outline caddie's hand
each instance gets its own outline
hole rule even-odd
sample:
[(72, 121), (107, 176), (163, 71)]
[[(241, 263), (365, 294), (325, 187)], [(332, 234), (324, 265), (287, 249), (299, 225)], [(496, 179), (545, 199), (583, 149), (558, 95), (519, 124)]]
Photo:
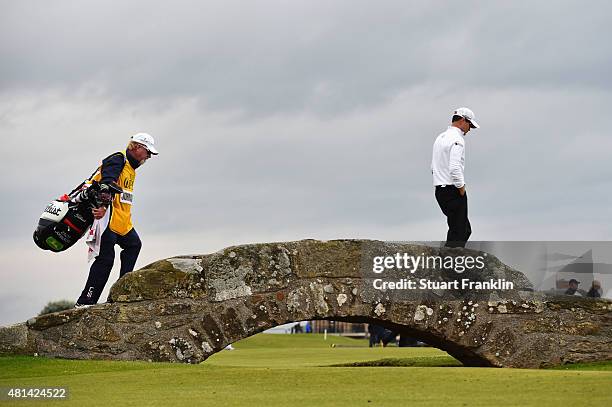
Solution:
[(462, 196), (466, 195), (465, 194), (465, 185), (464, 185), (457, 190), (459, 190), (459, 194)]
[(99, 219), (103, 218), (107, 210), (106, 207), (101, 206), (103, 207), (97, 208), (92, 208), (92, 212), (95, 219)]

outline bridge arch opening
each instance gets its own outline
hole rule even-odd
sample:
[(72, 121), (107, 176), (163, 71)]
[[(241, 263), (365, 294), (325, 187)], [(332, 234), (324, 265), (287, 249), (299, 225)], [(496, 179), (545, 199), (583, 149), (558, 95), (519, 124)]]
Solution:
[[(277, 327), (285, 325), (290, 326), (301, 322), (310, 321), (322, 321), (345, 322), (353, 324), (361, 324), (365, 326), (372, 324), (383, 327), (397, 335), (408, 337), (426, 344), (427, 346), (442, 350), (466, 366), (492, 367), (495, 366), (486, 359), (455, 343), (429, 331), (388, 321), (367, 316), (353, 316), (349, 317), (334, 316), (325, 318), (314, 318), (307, 320), (294, 321), (288, 320), (273, 326), (265, 327), (262, 326), (257, 332), (234, 340), (233, 338), (219, 344), (208, 357), (221, 351), (228, 345)], [(333, 335), (338, 333), (329, 331), (330, 339), (330, 344), (333, 340)], [(368, 339), (364, 336), (364, 340)]]

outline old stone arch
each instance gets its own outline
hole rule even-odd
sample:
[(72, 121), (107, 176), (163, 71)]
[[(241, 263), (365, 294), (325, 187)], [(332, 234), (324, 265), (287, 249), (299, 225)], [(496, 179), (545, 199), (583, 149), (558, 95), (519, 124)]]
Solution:
[[(285, 323), (304, 320), (329, 319), (352, 322), (374, 322), (411, 335), (445, 351), (469, 366), (540, 367), (566, 363), (612, 359), (612, 301), (565, 296), (549, 296), (533, 291), (530, 282), (522, 273), (503, 264), (494, 256), (462, 249), (434, 248), (420, 245), (361, 240), (305, 241), (259, 244), (230, 247), (210, 255), (182, 256), (161, 260), (123, 277), (111, 289), (110, 302), (85, 309), (71, 310), (34, 318), (24, 323), (0, 329), (0, 354), (35, 354), (65, 358), (201, 362), (228, 344)], [(464, 271), (459, 275), (453, 270), (422, 267), (415, 273), (397, 269), (378, 274), (373, 272), (373, 257), (390, 257), (398, 253), (426, 256), (454, 257), (464, 255), (483, 256), (486, 267)], [(382, 290), (374, 287), (374, 280), (401, 282), (405, 278), (444, 282), (466, 279), (474, 282), (501, 281), (513, 282), (513, 289), (422, 289)]]

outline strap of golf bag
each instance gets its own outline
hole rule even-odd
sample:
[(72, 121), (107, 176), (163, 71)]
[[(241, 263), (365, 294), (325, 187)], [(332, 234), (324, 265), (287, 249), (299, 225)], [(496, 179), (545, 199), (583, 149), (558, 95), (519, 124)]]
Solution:
[[(82, 182), (69, 193), (68, 195), (72, 198), (74, 194), (80, 191), (83, 186), (88, 181), (92, 179), (99, 169), (101, 172), (102, 163), (100, 166), (96, 168), (92, 174), (86, 180)], [(112, 154), (103, 159), (102, 162), (103, 162), (109, 158), (117, 154), (121, 154), (124, 159), (124, 163), (125, 161), (125, 156), (120, 152), (116, 152)]]

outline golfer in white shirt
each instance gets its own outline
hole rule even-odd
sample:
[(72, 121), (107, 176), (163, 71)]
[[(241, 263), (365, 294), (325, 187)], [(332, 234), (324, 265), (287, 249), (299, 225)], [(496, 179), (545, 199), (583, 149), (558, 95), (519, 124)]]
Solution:
[(455, 110), (452, 115), (452, 122), (448, 129), (437, 137), (433, 146), (432, 162), (431, 166), (436, 199), (442, 211), (447, 218), (448, 229), (446, 247), (464, 247), (471, 234), (471, 227), (468, 217), (467, 195), (465, 188), (464, 172), (465, 150), (465, 136), (471, 129), (480, 127), (475, 120), (474, 113), (469, 109), (464, 107)]

